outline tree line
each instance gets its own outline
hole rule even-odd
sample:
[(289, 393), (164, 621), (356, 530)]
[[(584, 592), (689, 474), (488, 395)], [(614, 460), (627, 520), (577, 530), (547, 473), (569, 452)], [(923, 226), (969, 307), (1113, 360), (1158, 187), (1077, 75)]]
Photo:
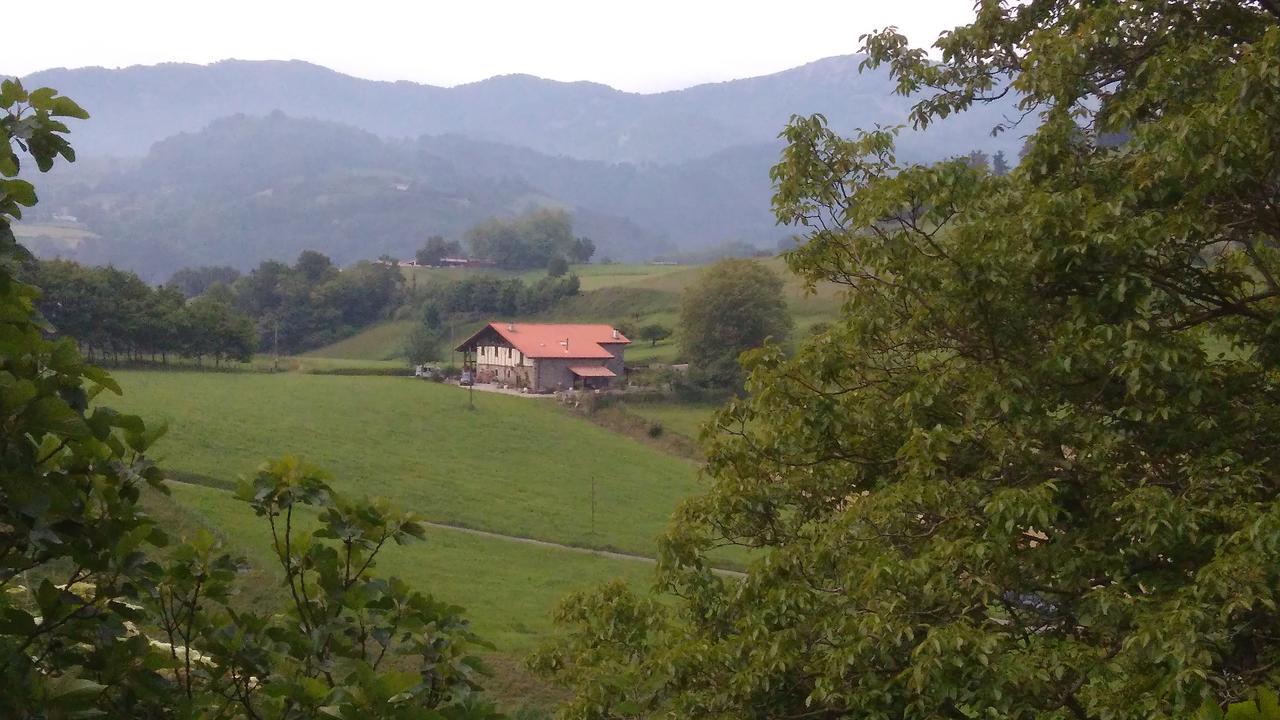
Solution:
[(252, 319), (235, 305), (235, 300), (224, 284), (189, 301), (175, 286), (152, 287), (133, 273), (110, 267), (91, 267), (64, 260), (30, 262), (27, 272), (28, 281), (42, 290), (36, 305), (58, 335), (73, 337), (89, 360), (117, 362), (147, 360), (167, 363), (174, 358), (186, 358), (200, 364), (210, 358), (216, 366), (226, 361), (249, 361), (258, 344)]
[(410, 303), (416, 306), (419, 323), (410, 334), (406, 343), (406, 354), (412, 363), (421, 363), (439, 359), (444, 330), (455, 319), (469, 320), (479, 316), (527, 316), (548, 310), (562, 300), (580, 294), (580, 279), (575, 273), (560, 277), (546, 276), (530, 284), (517, 277), (507, 278), (491, 275), (468, 276), (460, 279), (433, 282), (415, 289)]
[(387, 317), (403, 300), (404, 277), (393, 262), (361, 262), (340, 270), (324, 253), (308, 250), (302, 252), (292, 266), (276, 260), (264, 261), (255, 269), (234, 281), (229, 287), (236, 306), (253, 318), (262, 348), (285, 353), (295, 353), (322, 346), (350, 335), (363, 327)]

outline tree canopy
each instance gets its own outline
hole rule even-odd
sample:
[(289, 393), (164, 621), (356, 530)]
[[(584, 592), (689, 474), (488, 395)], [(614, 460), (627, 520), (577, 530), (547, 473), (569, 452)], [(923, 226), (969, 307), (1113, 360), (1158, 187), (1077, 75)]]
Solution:
[(466, 235), (473, 257), (490, 260), (505, 269), (526, 269), (548, 267), (552, 259), (559, 258), (565, 262), (586, 263), (594, 253), (595, 247), (590, 238), (574, 238), (571, 217), (566, 211), (541, 208), (512, 219), (495, 218), (471, 228)]
[[(788, 145), (774, 171), (777, 218), (806, 232), (789, 264), (811, 282), (836, 282), (848, 288), (841, 317), (789, 357), (770, 347), (749, 356), (748, 397), (723, 410), (707, 440), (709, 492), (683, 506), (663, 544), (658, 585), (676, 597), (665, 603), (617, 584), (573, 597), (559, 611), (566, 635), (536, 661), (575, 692), (565, 717), (844, 718), (1184, 718), (1280, 684), (1280, 434), (1280, 321), (1280, 9), (1272, 2), (984, 2), (974, 21), (939, 38), (939, 64), (891, 29), (865, 38), (868, 65), (889, 65), (902, 93), (920, 93), (909, 122), (920, 128), (993, 97), (1016, 92), (1032, 128), (1024, 158), (1006, 176), (984, 172), (960, 160), (927, 166), (898, 163), (891, 128), (839, 137), (818, 117), (796, 117), (783, 133)], [(712, 573), (708, 552), (726, 544), (755, 548), (754, 560), (741, 580)]]
[(448, 257), (459, 257), (462, 253), (461, 245), (455, 240), (445, 240), (441, 235), (433, 235), (426, 240), (423, 246), (416, 251), (415, 258), (418, 264), (424, 266), (434, 266), (439, 265), (442, 259)]
[(708, 266), (700, 275), (698, 282), (687, 290), (683, 299), (680, 319), (682, 356), (690, 365), (691, 377), (702, 384), (719, 387), (740, 387), (743, 379), (738, 357), (744, 352), (759, 347), (769, 339), (782, 343), (789, 336), (792, 321), (782, 294), (783, 281), (775, 272), (758, 262), (740, 259), (725, 259)]

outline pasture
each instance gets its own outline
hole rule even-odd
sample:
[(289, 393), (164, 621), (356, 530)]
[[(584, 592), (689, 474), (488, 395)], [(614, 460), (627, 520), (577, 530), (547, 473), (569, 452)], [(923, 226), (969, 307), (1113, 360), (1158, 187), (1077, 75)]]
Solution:
[(660, 423), (665, 432), (673, 432), (693, 440), (698, 440), (702, 428), (712, 417), (714, 413), (720, 406), (711, 404), (697, 403), (653, 402), (634, 403), (628, 402), (623, 407), (625, 411), (651, 422)]
[[(169, 431), (156, 450), (157, 461), (169, 469), (227, 481), (253, 471), (265, 458), (292, 453), (330, 470), (340, 490), (387, 497), (433, 521), (577, 546), (608, 548), (652, 556), (654, 543), (679, 499), (697, 492), (696, 467), (563, 412), (551, 401), (476, 392), (472, 411), (466, 389), (404, 377), (351, 377), (288, 373), (274, 374), (122, 371), (115, 374), (126, 394), (105, 403), (168, 425)], [(595, 530), (591, 516), (593, 482), (595, 487)]]
[[(652, 578), (652, 564), (474, 535), (456, 530), (429, 527), (425, 541), (402, 546), (389, 546), (379, 557), (378, 574), (399, 576), (420, 591), (464, 607), (477, 632), (503, 654), (526, 654), (551, 631), (550, 611), (565, 594), (620, 577), (640, 587)], [(248, 558), (260, 583), (274, 584), (280, 576), (267, 524), (227, 490), (170, 482), (171, 498), (153, 498), (149, 504), (180, 535), (202, 525), (221, 538), (230, 551)], [(274, 596), (274, 586), (261, 590), (263, 598)]]

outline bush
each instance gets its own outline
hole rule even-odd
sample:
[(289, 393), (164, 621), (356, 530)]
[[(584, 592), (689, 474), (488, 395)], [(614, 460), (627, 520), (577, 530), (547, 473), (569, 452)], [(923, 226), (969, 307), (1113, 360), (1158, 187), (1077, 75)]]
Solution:
[(664, 431), (663, 425), (659, 422), (654, 422), (649, 425), (647, 432), (650, 438), (655, 438), (661, 437)]

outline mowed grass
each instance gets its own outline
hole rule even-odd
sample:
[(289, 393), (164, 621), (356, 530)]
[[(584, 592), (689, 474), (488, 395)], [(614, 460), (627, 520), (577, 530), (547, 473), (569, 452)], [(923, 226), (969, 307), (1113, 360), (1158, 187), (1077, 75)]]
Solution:
[(303, 353), (303, 357), (382, 361), (399, 359), (404, 356), (405, 342), (416, 323), (410, 320), (390, 320), (373, 325), (354, 335), (314, 351)]
[[(559, 409), (552, 400), (474, 392), (475, 410), (469, 409), (466, 389), (405, 377), (351, 377), (296, 374), (153, 372), (116, 372), (126, 395), (107, 404), (169, 426), (169, 432), (154, 452), (163, 467), (225, 480), (251, 473), (264, 459), (288, 453), (302, 457), (331, 471), (340, 490), (387, 497), (433, 521), (573, 545), (610, 548), (652, 556), (655, 540), (678, 501), (699, 491), (695, 465), (616, 434)], [(595, 534), (591, 514), (593, 481), (595, 486)]]
[[(681, 266), (676, 266), (641, 264), (579, 264), (571, 265), (569, 272), (579, 275), (581, 291), (589, 291), (609, 287), (633, 284), (686, 269)], [(544, 270), (531, 270), (520, 275), (527, 282), (536, 282), (547, 274)]]
[(720, 405), (696, 403), (678, 403), (647, 402), (643, 403), (628, 403), (623, 407), (627, 412), (662, 425), (664, 432), (673, 432), (695, 440), (699, 437), (702, 428), (709, 420)]
[[(525, 654), (552, 631), (550, 615), (556, 603), (571, 592), (592, 587), (614, 578), (622, 578), (639, 588), (653, 580), (652, 564), (474, 535), (461, 531), (428, 527), (426, 541), (388, 547), (380, 556), (376, 573), (401, 577), (416, 589), (465, 608), (465, 614), (480, 635), (502, 653)], [(170, 482), (173, 500), (222, 538), (233, 551), (246, 557), (254, 566), (258, 580), (276, 581), (280, 578), (267, 523), (228, 491)], [(271, 597), (271, 593), (255, 592), (255, 596)]]

